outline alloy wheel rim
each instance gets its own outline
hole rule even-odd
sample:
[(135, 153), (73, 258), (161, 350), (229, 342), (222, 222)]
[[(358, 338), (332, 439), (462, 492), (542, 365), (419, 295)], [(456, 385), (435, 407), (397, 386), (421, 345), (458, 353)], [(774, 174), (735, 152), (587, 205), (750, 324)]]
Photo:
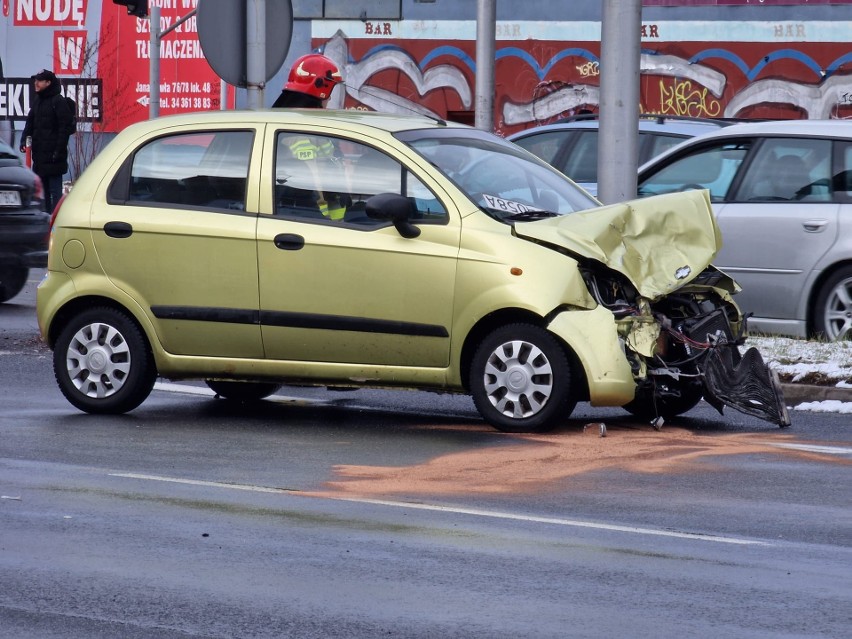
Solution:
[(831, 340), (852, 339), (852, 276), (839, 282), (829, 294), (824, 312), (824, 322), (826, 329), (826, 337)]
[(92, 398), (105, 398), (115, 394), (122, 388), (130, 371), (131, 361), (130, 349), (123, 335), (111, 325), (100, 323), (92, 323), (80, 328), (74, 335), (69, 344), (66, 354), (66, 367), (69, 379), (82, 394)]
[(486, 363), (484, 374), (484, 383), (486, 395), (492, 406), (499, 412), (505, 416), (517, 419), (527, 418), (536, 415), (543, 409), (553, 392), (553, 376), (551, 364), (547, 357), (535, 344), (520, 340), (512, 340), (501, 345), (492, 352)]

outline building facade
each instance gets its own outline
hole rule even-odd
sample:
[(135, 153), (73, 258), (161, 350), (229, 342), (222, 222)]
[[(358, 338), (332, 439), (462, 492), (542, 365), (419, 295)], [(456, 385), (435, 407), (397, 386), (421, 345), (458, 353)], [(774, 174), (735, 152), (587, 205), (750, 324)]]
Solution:
[[(710, 117), (771, 118), (847, 118), (852, 116), (852, 0), (643, 0), (639, 112)], [(294, 22), (288, 56), (278, 73), (268, 81), (263, 102), (270, 106), (286, 80), (290, 61), (311, 50), (322, 51), (338, 63), (347, 82), (334, 93), (331, 107), (422, 113), (472, 123), (476, 69), (476, 0), (292, 0)], [(65, 91), (76, 100), (81, 130), (106, 136), (148, 116), (149, 20), (128, 16), (124, 8), (105, 0), (3, 0), (0, 23), (0, 113), (7, 138), (22, 128), (32, 95), (30, 76), (47, 67), (62, 79)], [(529, 0), (519, 3), (496, 0), (496, 22), (494, 121), (497, 133), (507, 134), (583, 110), (596, 111), (599, 99), (601, 11), (600, 0)], [(245, 105), (245, 90), (224, 87), (205, 59), (193, 17), (163, 39), (161, 50), (160, 115)], [(162, 30), (194, 10), (199, 0), (150, 0), (160, 6)]]

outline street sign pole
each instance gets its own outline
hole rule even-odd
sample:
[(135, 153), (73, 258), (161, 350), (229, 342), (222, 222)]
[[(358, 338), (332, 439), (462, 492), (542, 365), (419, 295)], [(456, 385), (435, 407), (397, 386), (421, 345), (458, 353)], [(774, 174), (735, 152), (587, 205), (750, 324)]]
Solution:
[(249, 0), (246, 9), (246, 75), (247, 103), (249, 109), (261, 109), (264, 105), (265, 74), (266, 68), (266, 35), (265, 31), (266, 15), (266, 0)]
[(474, 115), (476, 128), (489, 132), (493, 130), (494, 114), (495, 57), (496, 25), (496, 0), (477, 0), (476, 76), (475, 81), (475, 111)]
[(160, 88), (160, 45), (162, 38), (196, 14), (195, 8), (166, 29), (160, 32), (160, 9), (159, 5), (152, 3), (149, 8), (149, 29), (150, 33), (149, 46), (149, 119), (159, 118)]
[(160, 19), (160, 8), (158, 4), (152, 3), (149, 9), (149, 29), (150, 33), (149, 58), (149, 119), (156, 119), (159, 115), (160, 89), (160, 44), (161, 36), (159, 31)]
[(603, 0), (601, 36), (600, 93), (600, 130), (598, 138), (598, 197), (605, 205), (636, 198), (638, 159), (638, 119), (640, 95), (639, 88), (640, 78), (641, 19), (642, 0)]

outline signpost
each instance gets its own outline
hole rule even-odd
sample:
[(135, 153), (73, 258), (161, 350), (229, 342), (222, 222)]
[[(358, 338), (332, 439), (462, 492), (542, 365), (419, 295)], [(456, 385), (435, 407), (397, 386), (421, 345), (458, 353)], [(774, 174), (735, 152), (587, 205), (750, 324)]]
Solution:
[(154, 3), (150, 8), (149, 18), (150, 22), (149, 85), (149, 119), (156, 119), (159, 115), (160, 93), (160, 43), (163, 37), (175, 29), (196, 14), (196, 10), (192, 10), (165, 30), (160, 31), (160, 6)]

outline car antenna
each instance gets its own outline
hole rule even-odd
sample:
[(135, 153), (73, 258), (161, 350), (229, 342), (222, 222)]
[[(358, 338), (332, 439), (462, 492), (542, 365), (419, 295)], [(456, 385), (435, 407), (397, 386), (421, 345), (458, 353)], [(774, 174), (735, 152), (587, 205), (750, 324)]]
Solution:
[[(411, 113), (425, 117), (433, 121), (442, 126), (447, 126), (446, 120), (431, 114), (418, 111), (404, 104), (398, 104), (398, 106), (411, 112)], [(381, 98), (378, 94), (366, 91), (364, 85), (358, 88), (350, 87), (344, 82), (340, 82), (344, 87), (351, 88), (356, 91), (364, 93), (372, 97)]]

